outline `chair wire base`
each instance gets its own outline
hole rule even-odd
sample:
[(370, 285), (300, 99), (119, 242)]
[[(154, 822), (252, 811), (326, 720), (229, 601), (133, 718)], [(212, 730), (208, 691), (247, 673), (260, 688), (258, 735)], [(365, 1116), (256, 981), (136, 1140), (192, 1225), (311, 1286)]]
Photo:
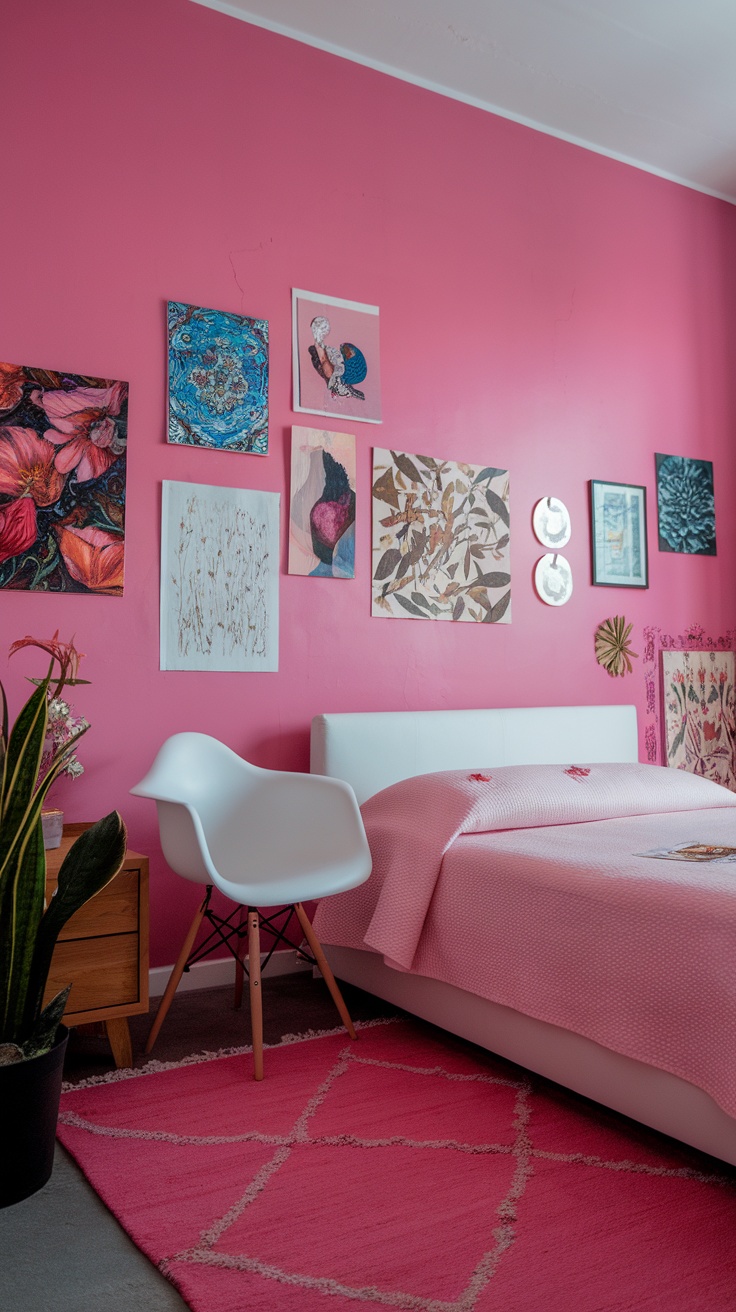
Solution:
[[(213, 910), (211, 905), (212, 885), (208, 885), (205, 893), (203, 917), (212, 927), (208, 935), (189, 955), (183, 968), (184, 972), (222, 946), (226, 946), (248, 979), (249, 971), (242, 954), (241, 943), (248, 938), (247, 914), (254, 912), (259, 916), (259, 928), (272, 935), (273, 941), (261, 965), (261, 971), (265, 970), (280, 943), (296, 951), (300, 957), (313, 966), (317, 966), (316, 960), (303, 944), (303, 934), (298, 943), (286, 936), (292, 920), (296, 915), (294, 903), (279, 909), (266, 918), (256, 908), (237, 905), (228, 917), (223, 917)], [(284, 917), (283, 923), (279, 925), (275, 922)]]

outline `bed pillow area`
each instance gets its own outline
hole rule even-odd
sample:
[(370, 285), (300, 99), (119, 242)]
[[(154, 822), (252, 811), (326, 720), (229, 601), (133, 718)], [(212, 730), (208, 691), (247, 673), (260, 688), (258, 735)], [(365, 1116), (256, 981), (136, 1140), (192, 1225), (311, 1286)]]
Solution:
[(366, 947), (382, 953), (388, 964), (410, 970), (445, 854), (459, 835), (558, 826), (644, 815), (736, 807), (736, 795), (714, 782), (678, 770), (636, 763), (563, 766), (537, 765), (443, 772), (415, 777), (395, 784), (370, 798), (361, 809), (373, 858), (373, 874), (363, 894), (377, 900), (364, 940)]
[(474, 833), (576, 823), (640, 815), (723, 807), (736, 807), (736, 795), (715, 782), (679, 770), (639, 763), (586, 765), (531, 765), (444, 772), (418, 776), (399, 782), (370, 798), (361, 809), (368, 832), (375, 822), (379, 827), (423, 823), (442, 817), (442, 830), (449, 824), (451, 832)]

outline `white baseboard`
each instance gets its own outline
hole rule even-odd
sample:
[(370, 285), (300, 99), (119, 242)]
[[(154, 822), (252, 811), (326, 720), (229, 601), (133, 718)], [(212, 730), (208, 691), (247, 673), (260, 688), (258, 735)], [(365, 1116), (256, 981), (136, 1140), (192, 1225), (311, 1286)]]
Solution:
[[(183, 975), (177, 991), (197, 990), (210, 988), (234, 983), (235, 975), (235, 962), (231, 956), (226, 959), (206, 960), (196, 963)], [(309, 963), (298, 961), (295, 950), (276, 951), (271, 958), (264, 978), (306, 971), (311, 968)], [(153, 968), (149, 971), (149, 993), (151, 998), (160, 997), (164, 992), (173, 967), (169, 966)], [(262, 964), (266, 954), (261, 953)]]

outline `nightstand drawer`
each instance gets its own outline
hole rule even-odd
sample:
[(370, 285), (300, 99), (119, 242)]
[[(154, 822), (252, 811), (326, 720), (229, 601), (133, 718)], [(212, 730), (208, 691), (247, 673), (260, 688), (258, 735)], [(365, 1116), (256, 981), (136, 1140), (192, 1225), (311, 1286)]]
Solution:
[(73, 939), (58, 943), (53, 956), (51, 970), (44, 998), (46, 1003), (69, 983), (73, 985), (65, 1015), (67, 1023), (75, 1013), (137, 1003), (139, 999), (139, 942), (137, 933), (124, 933), (92, 938)]
[[(123, 870), (104, 889), (82, 906), (66, 924), (59, 935), (59, 943), (67, 940), (138, 931), (139, 903), (139, 870)], [(47, 885), (47, 898), (56, 885)]]

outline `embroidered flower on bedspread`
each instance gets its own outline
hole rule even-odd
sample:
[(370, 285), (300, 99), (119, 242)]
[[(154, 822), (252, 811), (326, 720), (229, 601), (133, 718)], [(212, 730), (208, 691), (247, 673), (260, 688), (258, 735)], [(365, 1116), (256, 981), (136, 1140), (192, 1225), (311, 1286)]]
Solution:
[(581, 779), (590, 775), (590, 768), (586, 767), (581, 767), (572, 765), (564, 771), (564, 773), (574, 779)]

